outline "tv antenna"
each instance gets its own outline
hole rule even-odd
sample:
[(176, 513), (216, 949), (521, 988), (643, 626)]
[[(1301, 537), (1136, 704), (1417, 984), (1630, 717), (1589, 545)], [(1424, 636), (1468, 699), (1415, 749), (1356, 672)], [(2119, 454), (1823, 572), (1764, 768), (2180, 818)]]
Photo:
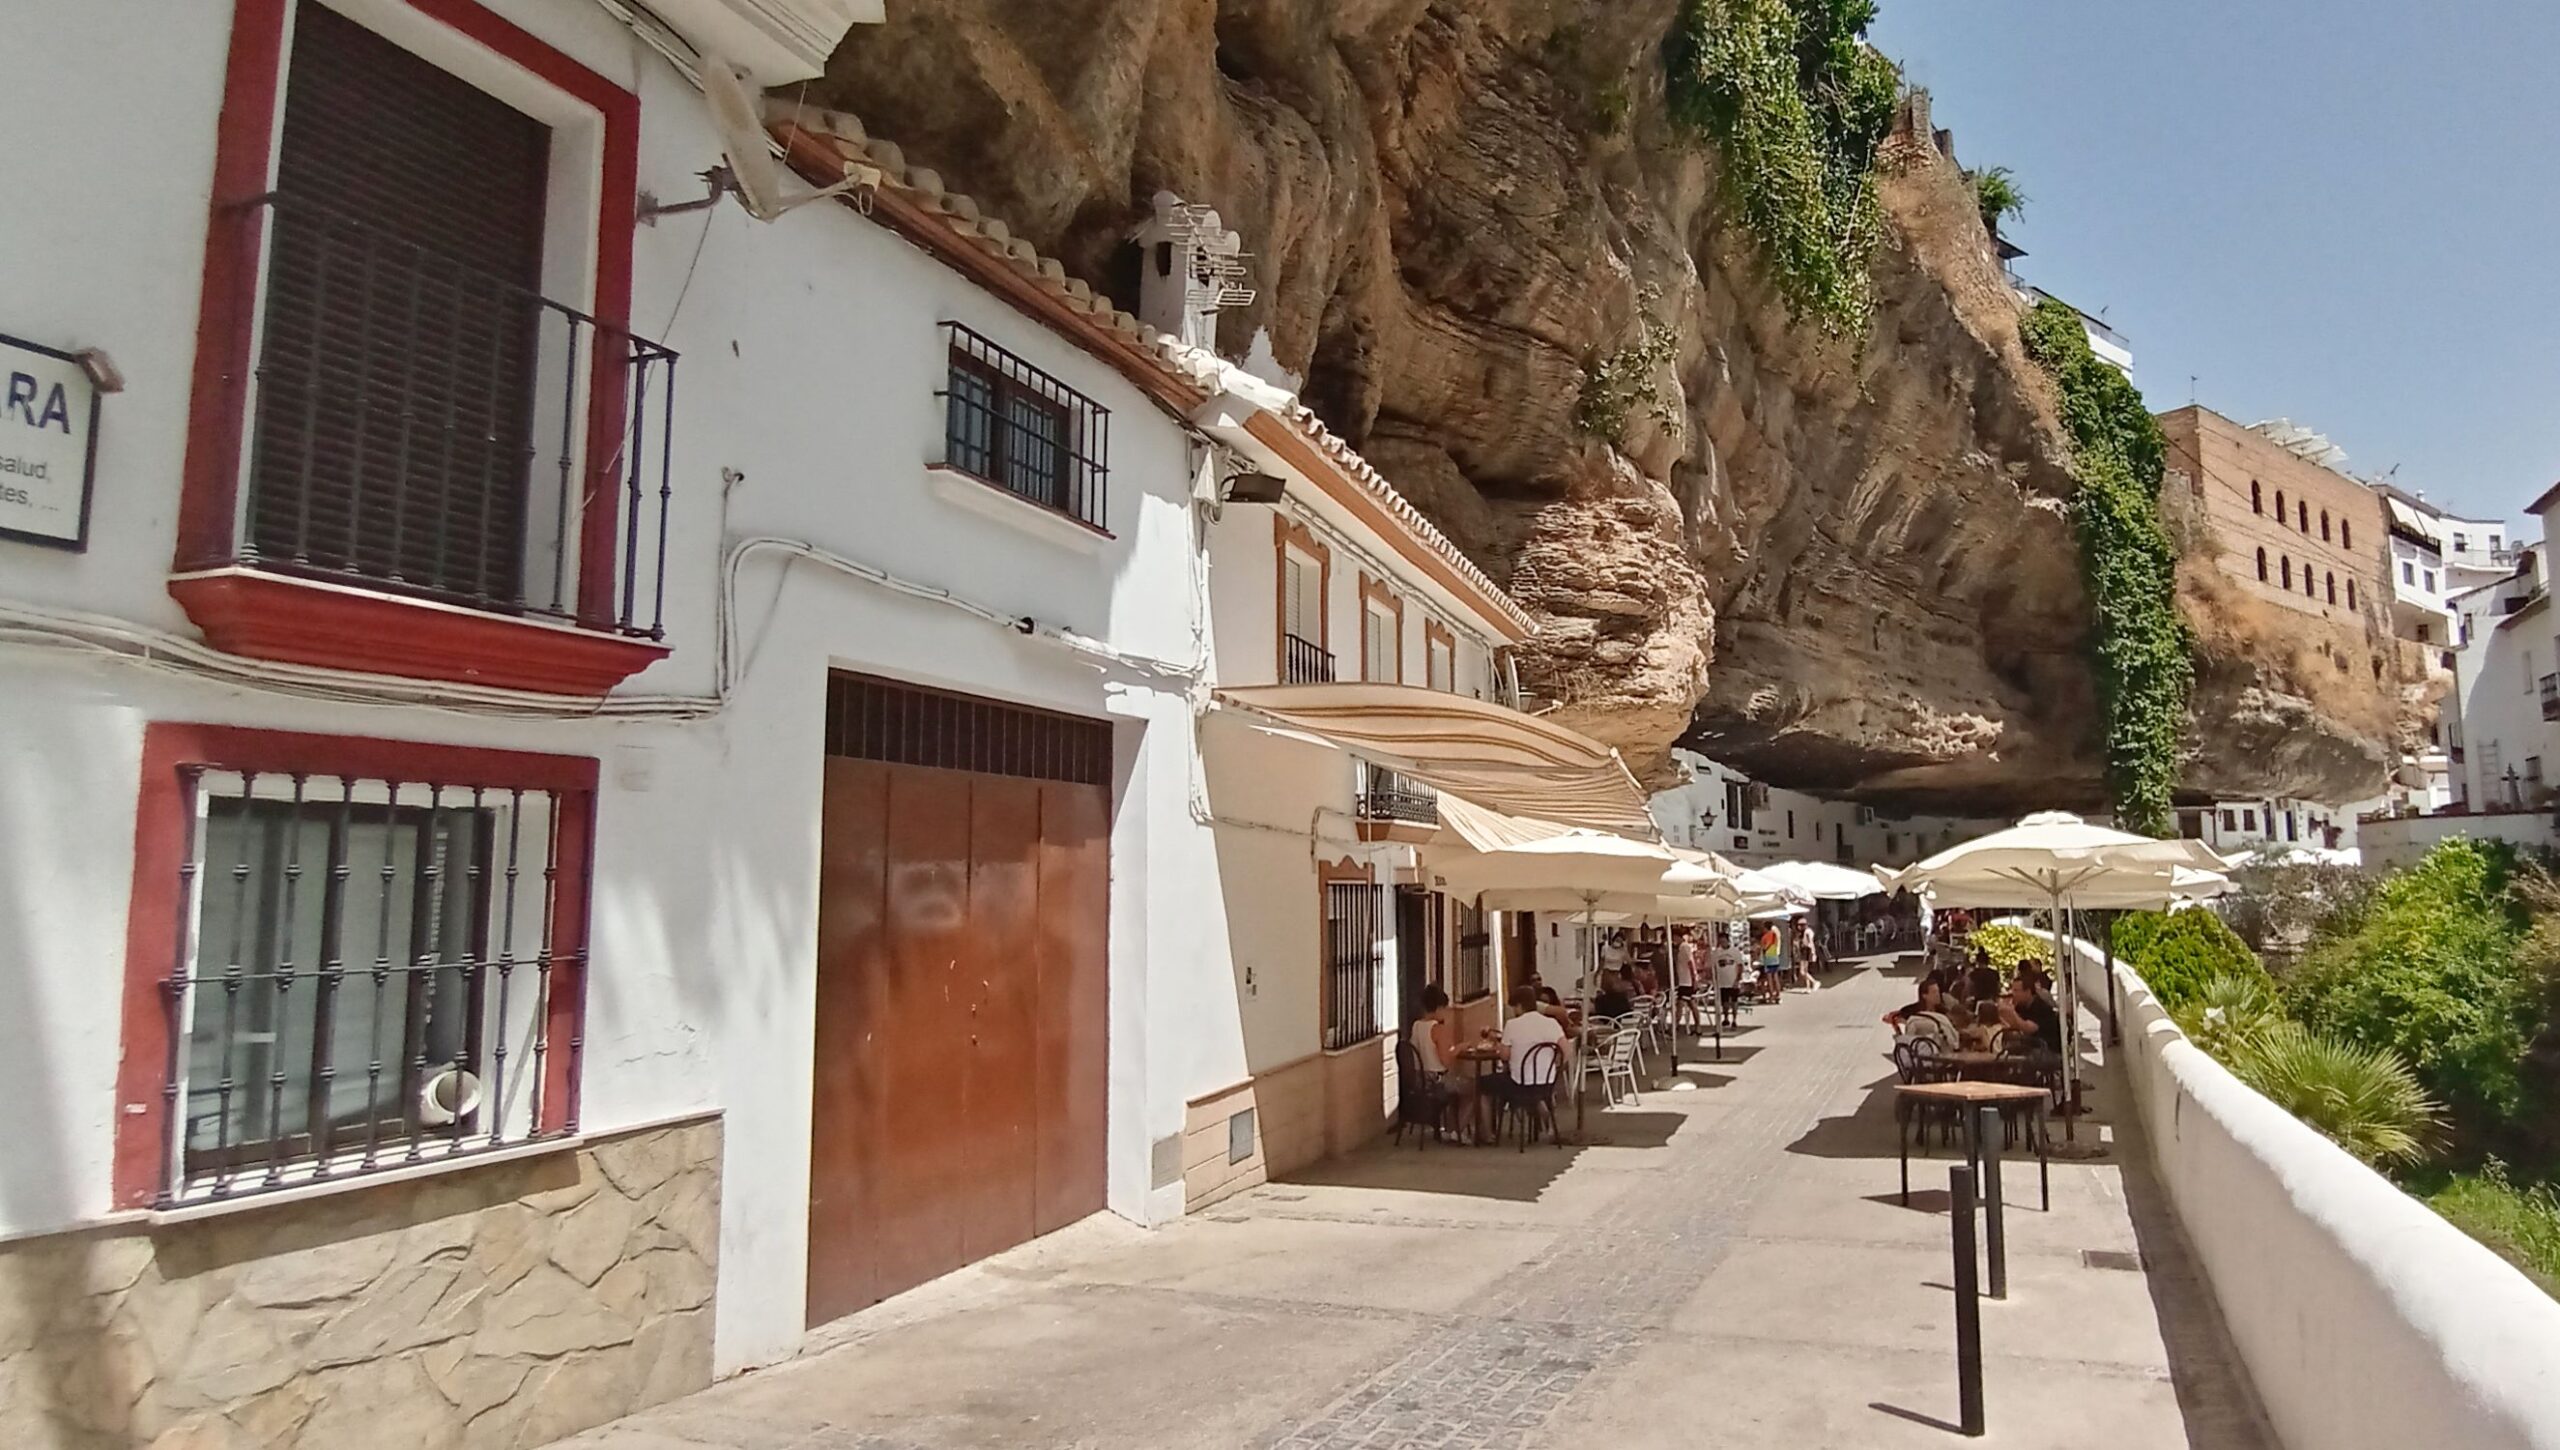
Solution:
[(697, 200), (663, 204), (645, 190), (639, 197), (638, 221), (652, 226), (661, 217), (710, 209), (725, 196), (735, 197), (750, 216), (768, 222), (811, 203), (850, 193), (865, 214), (883, 176), (877, 168), (852, 164), (844, 181), (822, 188), (811, 188), (786, 172), (775, 158), (773, 143), (760, 123), (758, 102), (744, 73), (723, 58), (704, 56), (700, 78), (721, 143), (725, 163), (699, 173), (709, 192)]

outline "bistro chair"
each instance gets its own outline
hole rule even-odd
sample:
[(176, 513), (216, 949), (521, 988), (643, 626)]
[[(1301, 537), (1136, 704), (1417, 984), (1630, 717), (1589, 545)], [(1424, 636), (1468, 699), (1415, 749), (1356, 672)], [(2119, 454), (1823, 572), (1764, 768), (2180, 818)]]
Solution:
[(1626, 1101), (1640, 1104), (1637, 1070), (1637, 1055), (1640, 1049), (1640, 1029), (1631, 1018), (1621, 1018), (1604, 1047), (1593, 1055), (1609, 1107), (1618, 1106), (1621, 1082)]
[(1498, 1144), (1506, 1124), (1516, 1125), (1518, 1148), (1522, 1153), (1543, 1129), (1551, 1139), (1558, 1137), (1555, 1095), (1562, 1078), (1562, 1052), (1555, 1043), (1537, 1043), (1522, 1054), (1518, 1076), (1492, 1079), (1496, 1110), (1495, 1139)]
[(1393, 1139), (1401, 1147), (1408, 1126), (1419, 1130), (1419, 1145), (1426, 1150), (1434, 1136), (1444, 1127), (1453, 1100), (1445, 1090), (1426, 1080), (1421, 1070), (1418, 1053), (1409, 1040), (1399, 1037), (1394, 1048), (1398, 1078), (1399, 1095)]

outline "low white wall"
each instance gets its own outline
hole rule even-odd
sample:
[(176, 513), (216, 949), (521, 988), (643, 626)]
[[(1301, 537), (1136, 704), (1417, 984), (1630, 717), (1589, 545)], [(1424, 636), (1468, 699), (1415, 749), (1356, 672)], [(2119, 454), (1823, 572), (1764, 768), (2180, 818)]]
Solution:
[[(2161, 1180), (2197, 1253), (2274, 1430), (2292, 1450), (2560, 1450), (2560, 1306), (2507, 1263), (2242, 1082), (2183, 1036), (2137, 975), (2117, 967), (2123, 1060)], [(2082, 942), (2082, 994), (2102, 1013), (2106, 989), (2098, 952)]]
[(2413, 864), (2438, 842), (2458, 837), (2504, 841), (2528, 848), (2549, 849), (2560, 844), (2560, 832), (2555, 832), (2552, 812), (2545, 811), (2470, 814), (2418, 815), (2359, 822), (2357, 841), (2366, 868), (2389, 869)]

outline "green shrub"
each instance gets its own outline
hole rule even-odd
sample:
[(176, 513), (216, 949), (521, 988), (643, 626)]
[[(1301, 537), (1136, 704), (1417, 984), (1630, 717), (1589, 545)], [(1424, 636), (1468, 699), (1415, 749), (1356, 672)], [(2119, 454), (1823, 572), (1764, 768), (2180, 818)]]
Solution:
[(2440, 844), (2417, 864), (2378, 885), (2345, 929), (2317, 935), (2283, 985), (2287, 1011), (2314, 1030), (2395, 1054), (2409, 1063), (2429, 1091), (2445, 1101), (2466, 1138), (2483, 1143), (2510, 1122), (2523, 1106), (2523, 1059), (2545, 1009), (2538, 977), (2518, 959), (2524, 924), (2520, 908), (2507, 889), (2514, 858), (2508, 848), (2459, 839)]
[(2206, 1052), (2227, 1064), (2259, 1045), (2285, 1018), (2271, 981), (2262, 974), (2230, 972), (2215, 976), (2170, 1015), (2184, 1033)]
[(2511, 1183), (2504, 1165), (2493, 1157), (2479, 1174), (2455, 1174), (2424, 1198), (2430, 1207), (2462, 1230), (2515, 1265), (2547, 1292), (2560, 1298), (2560, 1198), (2548, 1184), (2527, 1186)]
[(2115, 944), (2118, 957), (2132, 966), (2165, 1008), (2174, 1014), (2198, 998), (2218, 977), (2235, 976), (2265, 983), (2264, 969), (2245, 944), (2214, 912), (2193, 909), (2169, 914), (2134, 913), (2117, 924)]
[(1992, 924), (1975, 929), (1970, 938), (1973, 945), (1984, 950), (2004, 978), (2011, 977), (2021, 962), (2036, 961), (2050, 965), (2053, 951), (2048, 941), (2019, 927), (2005, 924)]
[(2011, 168), (1996, 166), (1978, 171), (1968, 171), (1965, 175), (1975, 190), (1977, 205), (1986, 231), (1996, 236), (2004, 218), (2022, 214), (2029, 199), (2018, 186)]
[(2292, 1022), (2280, 1022), (2267, 1030), (2227, 1063), (2237, 1077), (2366, 1163), (2379, 1168), (2412, 1165), (2428, 1156), (2442, 1112), (2404, 1062), (2388, 1051), (2313, 1033)]

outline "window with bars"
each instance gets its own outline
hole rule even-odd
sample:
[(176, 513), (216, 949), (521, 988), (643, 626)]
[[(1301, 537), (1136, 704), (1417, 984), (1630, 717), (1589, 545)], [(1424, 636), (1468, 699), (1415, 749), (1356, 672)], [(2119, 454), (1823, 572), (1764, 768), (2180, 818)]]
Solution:
[(1382, 889), (1367, 881), (1331, 881), (1324, 885), (1324, 950), (1323, 1043), (1327, 1050), (1348, 1047), (1377, 1036), (1381, 957), (1379, 937)]
[(502, 1148), (573, 1132), (584, 952), (559, 953), (563, 914), (576, 914), (582, 944), (586, 889), (583, 848), (563, 859), (563, 827), (582, 830), (586, 793), (190, 766), (181, 771), (189, 832), (178, 871), (184, 925), (169, 976), (159, 984), (169, 1047), (162, 1096), (168, 1119), (159, 1203), (236, 1196)]
[(1463, 1002), (1483, 997), (1491, 992), (1489, 914), (1477, 903), (1461, 899), (1455, 906), (1457, 939), (1455, 998)]
[(943, 325), (950, 338), (948, 382), (942, 393), (946, 418), (945, 465), (1099, 529), (1106, 525), (1109, 410), (959, 322)]

